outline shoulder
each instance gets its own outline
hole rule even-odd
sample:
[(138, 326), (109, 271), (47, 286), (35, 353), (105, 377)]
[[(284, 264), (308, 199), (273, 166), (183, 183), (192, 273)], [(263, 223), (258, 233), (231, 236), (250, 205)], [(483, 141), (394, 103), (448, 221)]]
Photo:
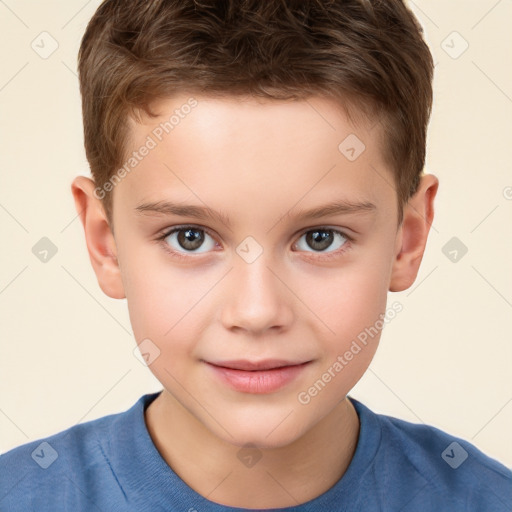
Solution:
[[(123, 421), (129, 410), (76, 425), (56, 434), (30, 442), (10, 450), (0, 456), (0, 510), (21, 511), (38, 510), (54, 510), (55, 504), (65, 497), (65, 503), (61, 503), (61, 509), (89, 510), (95, 500), (89, 489), (97, 487), (99, 482), (110, 482), (113, 477), (107, 455), (112, 435)], [(122, 496), (122, 490), (118, 488), (117, 492)], [(108, 491), (115, 494), (116, 488)]]
[(432, 496), (428, 499), (433, 500), (432, 493), (440, 497), (442, 502), (443, 497), (457, 506), (456, 510), (501, 511), (512, 511), (512, 471), (496, 460), (486, 455), (470, 442), (447, 433), (433, 426), (414, 423), (370, 411), (367, 407), (359, 403), (359, 409), (363, 408), (378, 419), (381, 431), (381, 439), (378, 452), (375, 462), (384, 470), (393, 473), (401, 485), (414, 481), (417, 488), (422, 486)]

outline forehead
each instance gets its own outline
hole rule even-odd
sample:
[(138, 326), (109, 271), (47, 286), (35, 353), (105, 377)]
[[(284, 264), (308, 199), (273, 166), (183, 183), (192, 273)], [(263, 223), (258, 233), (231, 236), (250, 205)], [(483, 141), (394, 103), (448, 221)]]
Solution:
[(388, 208), (395, 200), (394, 179), (382, 160), (380, 126), (360, 117), (355, 124), (348, 119), (343, 108), (336, 101), (320, 97), (313, 97), (303, 100), (270, 100), (251, 97), (232, 97), (214, 98), (206, 96), (182, 94), (153, 104), (151, 109), (159, 115), (155, 118), (143, 117), (141, 123), (130, 119), (130, 133), (127, 159), (135, 152), (140, 154), (126, 178), (114, 190), (115, 200), (135, 208), (137, 203), (167, 199), (168, 195), (181, 200), (209, 197), (209, 207), (227, 210), (226, 201), (235, 208), (243, 209), (251, 204), (274, 205), (280, 200), (286, 210), (299, 201), (301, 207), (314, 206), (327, 199), (343, 199), (370, 201)]

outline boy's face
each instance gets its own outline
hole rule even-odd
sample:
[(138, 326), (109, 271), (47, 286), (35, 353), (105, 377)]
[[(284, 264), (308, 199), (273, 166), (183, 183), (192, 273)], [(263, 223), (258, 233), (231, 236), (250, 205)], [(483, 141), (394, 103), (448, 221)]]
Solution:
[[(151, 147), (113, 191), (113, 223), (119, 274), (109, 262), (96, 272), (103, 289), (114, 297), (126, 296), (134, 335), (149, 354), (150, 369), (165, 388), (163, 396), (169, 405), (178, 403), (212, 433), (233, 444), (253, 443), (262, 447), (286, 445), (301, 436), (333, 410), (365, 372), (377, 348), (380, 332), (354, 348), (350, 360), (344, 356), (364, 330), (381, 326), (403, 239), (402, 227), (397, 230), (397, 200), (393, 176), (382, 160), (379, 136), (380, 125), (351, 125), (336, 104), (320, 97), (295, 102), (219, 99), (195, 96), (198, 104), (192, 108), (182, 108), (190, 97), (182, 95), (158, 104), (159, 118), (131, 124), (130, 152)], [(221, 365), (236, 366), (239, 360), (254, 362), (279, 360), (290, 365), (306, 364), (280, 371), (250, 372), (222, 370)], [(180, 215), (153, 211), (150, 205), (168, 203), (211, 209), (215, 216)], [(352, 207), (314, 217), (303, 217), (303, 212), (335, 203)], [(179, 109), (168, 135), (160, 127)], [(412, 270), (410, 280), (415, 277), (420, 261)], [(177, 226), (183, 230), (168, 235)]]

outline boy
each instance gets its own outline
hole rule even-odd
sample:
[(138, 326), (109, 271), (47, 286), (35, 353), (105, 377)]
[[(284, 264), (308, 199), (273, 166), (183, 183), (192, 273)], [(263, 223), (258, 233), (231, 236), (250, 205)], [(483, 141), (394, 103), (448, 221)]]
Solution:
[(86, 151), (94, 180), (77, 176), (71, 187), (84, 229), (89, 255), (101, 289), (112, 298), (126, 298), (139, 350), (164, 390), (143, 397), (128, 411), (75, 426), (54, 436), (19, 447), (0, 457), (0, 510), (161, 511), (281, 510), (294, 511), (512, 511), (512, 472), (468, 443), (434, 428), (376, 414), (348, 394), (369, 366), (377, 347), (383, 324), (401, 309), (397, 302), (387, 307), (387, 291), (405, 291), (415, 281), (427, 240), (439, 180), (423, 173), (426, 131), (432, 100), (432, 59), (413, 14), (399, 1), (284, 1), (105, 0), (90, 21), (81, 44), (79, 60)]

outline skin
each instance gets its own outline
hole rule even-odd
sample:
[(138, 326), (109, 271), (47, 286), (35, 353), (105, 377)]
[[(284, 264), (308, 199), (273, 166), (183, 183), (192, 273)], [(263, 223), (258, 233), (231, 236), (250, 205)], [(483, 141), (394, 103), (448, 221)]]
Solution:
[[(100, 201), (93, 194), (95, 183), (81, 175), (73, 181), (72, 192), (84, 229), (89, 255), (101, 289), (112, 298), (126, 298), (136, 342), (149, 338), (161, 353), (148, 366), (165, 390), (148, 408), (145, 417), (149, 432), (162, 457), (189, 486), (215, 503), (248, 508), (287, 507), (308, 501), (327, 491), (343, 476), (354, 454), (360, 428), (356, 411), (346, 396), (368, 368), (379, 342), (380, 332), (306, 405), (296, 397), (315, 383), (366, 327), (372, 326), (385, 313), (388, 291), (402, 291), (411, 286), (417, 275), (432, 220), (438, 178), (423, 174), (417, 193), (408, 201), (400, 227), (393, 174), (382, 158), (380, 125), (360, 119), (353, 125), (333, 101), (320, 97), (297, 101), (196, 97), (198, 104), (113, 190), (113, 227), (109, 225)], [(276, 392), (259, 394), (235, 391), (218, 379), (204, 361), (278, 358), (296, 362), (311, 361), (295, 379)], [(231, 219), (231, 226), (220, 220), (138, 212), (134, 209), (142, 203), (165, 200), (209, 207)], [(157, 107), (161, 117), (130, 123), (130, 151), (138, 149), (158, 125), (189, 99), (184, 95), (160, 101)], [(299, 220), (298, 212), (337, 200), (373, 202), (375, 209)], [(190, 225), (207, 230), (203, 244), (195, 252), (180, 245), (176, 234), (160, 241), (156, 238), (173, 227)], [(305, 236), (316, 228), (335, 229), (352, 237), (352, 242), (332, 232), (332, 245), (321, 249)], [(367, 148), (352, 162), (337, 147), (349, 134), (356, 134)], [(249, 235), (264, 252), (250, 264), (235, 251)], [(236, 455), (250, 442), (250, 453), (262, 457), (250, 468)], [(165, 249), (166, 245), (186, 258), (175, 258)]]

